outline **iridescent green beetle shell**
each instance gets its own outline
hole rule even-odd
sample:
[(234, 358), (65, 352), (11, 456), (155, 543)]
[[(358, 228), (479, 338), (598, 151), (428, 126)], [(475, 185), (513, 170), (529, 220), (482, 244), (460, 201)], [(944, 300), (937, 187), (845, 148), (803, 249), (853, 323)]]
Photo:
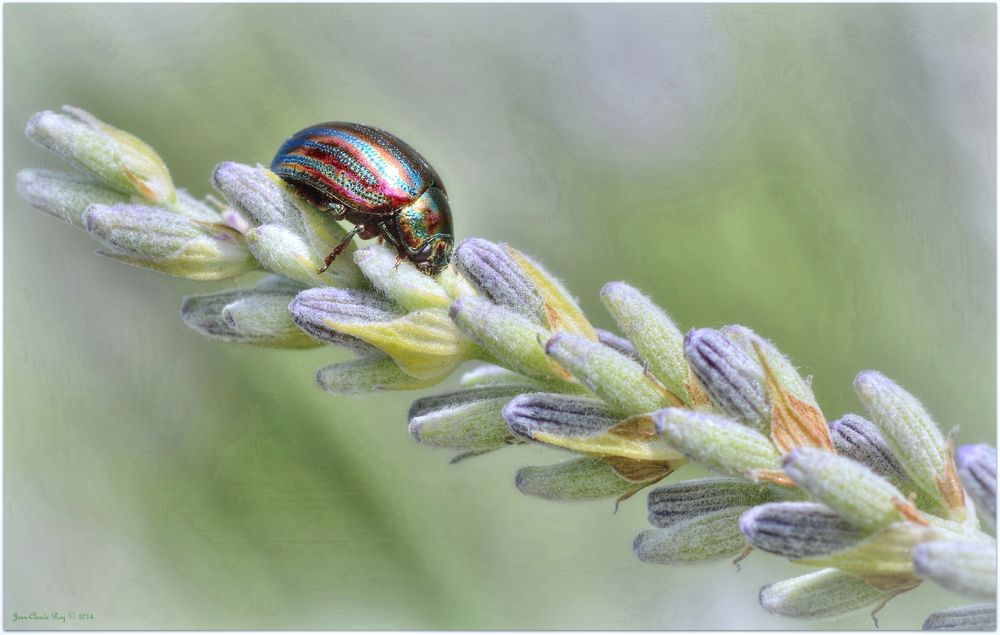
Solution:
[(397, 137), (377, 128), (354, 123), (330, 122), (312, 126), (296, 133), (281, 146), (271, 164), (271, 170), (292, 186), (298, 194), (339, 220), (344, 219), (356, 225), (362, 238), (381, 236), (396, 247), (400, 257), (409, 259), (423, 272), (433, 276), (447, 266), (453, 245), (452, 219), (445, 188), (436, 172), (418, 152)]

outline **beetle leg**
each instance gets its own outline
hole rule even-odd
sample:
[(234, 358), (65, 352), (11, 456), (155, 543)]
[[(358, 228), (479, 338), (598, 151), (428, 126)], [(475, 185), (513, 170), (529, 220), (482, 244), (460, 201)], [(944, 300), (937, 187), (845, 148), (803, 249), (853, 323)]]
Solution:
[(320, 274), (324, 273), (331, 265), (335, 259), (351, 242), (356, 235), (365, 231), (365, 227), (362, 225), (357, 225), (352, 229), (338, 245), (334, 248), (332, 252), (325, 257), (324, 262), (324, 266), (316, 273)]
[(398, 270), (398, 267), (407, 259), (407, 255), (404, 253), (398, 253), (392, 270)]

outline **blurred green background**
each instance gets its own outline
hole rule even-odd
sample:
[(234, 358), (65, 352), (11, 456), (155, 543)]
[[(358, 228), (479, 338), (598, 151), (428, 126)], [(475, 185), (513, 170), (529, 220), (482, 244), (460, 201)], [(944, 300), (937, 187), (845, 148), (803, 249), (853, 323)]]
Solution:
[[(828, 417), (859, 410), (850, 382), (860, 369), (878, 368), (921, 397), (946, 431), (958, 425), (957, 443), (996, 442), (995, 5), (735, 5), (4, 5), (4, 560), (4, 621), (9, 629), (13, 611), (91, 612), (96, 620), (64, 628), (774, 629), (812, 626), (768, 615), (756, 604), (759, 586), (807, 571), (765, 554), (754, 554), (739, 572), (727, 562), (679, 569), (643, 564), (631, 552), (632, 539), (646, 525), (644, 492), (612, 515), (612, 503), (556, 504), (523, 497), (512, 484), (517, 467), (562, 460), (560, 452), (521, 446), (451, 466), (449, 454), (417, 446), (406, 430), (406, 410), (415, 393), (349, 399), (326, 395), (312, 384), (315, 368), (346, 355), (329, 348), (305, 352), (244, 349), (206, 341), (184, 327), (177, 316), (181, 296), (228, 287), (177, 280), (100, 258), (86, 235), (26, 207), (15, 192), (18, 169), (60, 164), (23, 137), (24, 123), (35, 111), (75, 104), (151, 143), (169, 164), (176, 182), (203, 196), (213, 165), (224, 160), (266, 164), (286, 135), (319, 120), (354, 120), (385, 127), (408, 141), (433, 163), (448, 185), (458, 234), (511, 242), (565, 279), (597, 326), (612, 327), (596, 295), (604, 282), (623, 279), (651, 294), (685, 328), (740, 322), (773, 339), (813, 380)], [(885, 628), (918, 628), (928, 612), (963, 602), (929, 583), (889, 604), (879, 616)], [(825, 628), (871, 628), (864, 613), (817, 624)]]

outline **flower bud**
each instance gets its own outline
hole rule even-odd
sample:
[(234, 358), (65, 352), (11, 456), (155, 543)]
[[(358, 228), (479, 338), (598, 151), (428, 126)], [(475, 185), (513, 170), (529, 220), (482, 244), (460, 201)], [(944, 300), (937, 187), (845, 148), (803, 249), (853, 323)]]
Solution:
[(539, 326), (547, 328), (548, 322), (542, 297), (518, 262), (511, 255), (504, 245), (476, 238), (470, 238), (460, 242), (455, 250), (454, 261), (457, 268), (484, 297), (529, 319)]
[(407, 374), (388, 356), (377, 353), (372, 356), (368, 356), (348, 361), (331, 364), (320, 369), (317, 373), (316, 379), (319, 386), (328, 392), (336, 394), (352, 395), (382, 391), (413, 390), (436, 384), (437, 380), (417, 379)]
[(496, 359), (512, 370), (535, 378), (571, 379), (567, 373), (545, 355), (544, 343), (549, 336), (549, 332), (525, 317), (508, 309), (496, 305), (482, 298), (473, 296), (459, 299), (450, 306), (449, 314), (460, 330), (476, 342)]
[(952, 591), (972, 598), (995, 599), (997, 592), (997, 556), (995, 542), (980, 541), (972, 542), (933, 541), (920, 544), (913, 548), (912, 554), (914, 565), (917, 575), (931, 580)]
[(904, 519), (901, 509), (911, 510), (910, 515), (917, 513), (896, 488), (863, 465), (852, 460), (826, 451), (812, 448), (797, 448), (784, 458), (784, 468), (789, 477), (816, 499), (832, 508), (849, 522), (861, 528), (874, 531)]
[(536, 434), (562, 437), (569, 436), (589, 436), (606, 431), (617, 424), (619, 420), (602, 401), (586, 397), (549, 393), (533, 393), (520, 396), (510, 402), (505, 409), (504, 417), (513, 434), (531, 440)]
[(742, 515), (740, 519), (740, 527), (750, 546), (791, 559), (797, 559), (828, 554), (848, 547), (864, 538), (866, 533), (845, 520), (835, 512), (823, 504), (804, 502), (779, 502), (755, 507)]
[(704, 328), (690, 331), (684, 339), (684, 352), (692, 371), (708, 394), (714, 406), (725, 414), (750, 427), (765, 434), (770, 434), (771, 422), (771, 409), (765, 392), (763, 371), (757, 361), (718, 331)]
[(721, 329), (725, 336), (756, 358), (764, 374), (764, 384), (770, 406), (770, 436), (776, 448), (784, 454), (797, 447), (815, 447), (832, 450), (827, 423), (815, 399), (809, 383), (802, 378), (790, 361), (773, 344), (757, 335), (751, 330), (741, 326), (729, 326)]
[(213, 185), (221, 192), (228, 202), (259, 226), (245, 232), (255, 255), (268, 270), (313, 286), (330, 285), (345, 287), (359, 286), (363, 278), (353, 259), (355, 244), (350, 242), (323, 274), (317, 273), (324, 265), (324, 259), (348, 234), (330, 215), (298, 198), (277, 175), (260, 166), (253, 167), (230, 162), (217, 165), (212, 178)]
[(817, 619), (836, 616), (873, 606), (888, 599), (893, 592), (880, 590), (859, 578), (832, 568), (828, 568), (763, 587), (760, 592), (759, 600), (762, 607), (769, 613), (797, 619)]
[(744, 549), (747, 543), (739, 528), (738, 519), (747, 507), (731, 507), (690, 518), (661, 529), (648, 530), (639, 534), (634, 542), (633, 549), (641, 561), (673, 565), (701, 563), (738, 556)]
[(465, 452), (483, 452), (499, 448), (514, 441), (502, 415), (503, 408), (510, 400), (519, 394), (517, 388), (492, 387), (462, 390), (418, 399), (412, 404), (409, 414), (409, 430), (416, 440), (426, 445), (453, 449)]
[(605, 285), (601, 292), (601, 298), (623, 333), (634, 345), (641, 359), (647, 363), (650, 372), (659, 379), (668, 390), (690, 406), (691, 400), (686, 386), (689, 378), (688, 365), (684, 355), (684, 337), (669, 316), (640, 291), (623, 282), (615, 282)]
[(424, 309), (400, 315), (387, 303), (370, 293), (322, 287), (301, 291), (289, 307), (297, 324), (313, 336), (337, 344), (344, 344), (354, 340), (359, 340), (382, 351), (391, 357), (407, 373), (419, 379), (443, 379), (456, 367), (476, 354), (475, 346), (460, 333), (443, 309)]
[(996, 604), (977, 604), (946, 609), (932, 613), (927, 617), (922, 626), (922, 630), (976, 631), (997, 631)]
[(561, 501), (584, 500), (617, 497), (622, 500), (644, 487), (663, 478), (674, 469), (670, 463), (648, 462), (632, 462), (623, 469), (621, 463), (609, 458), (585, 457), (547, 466), (535, 466), (523, 468), (516, 474), (515, 485), (524, 494), (544, 499)]
[(544, 309), (545, 324), (551, 333), (570, 333), (596, 342), (598, 338), (596, 332), (566, 288), (540, 265), (509, 245), (500, 245), (517, 264), (541, 298)]
[(633, 360), (641, 363), (642, 361), (639, 357), (638, 353), (630, 341), (612, 332), (598, 328), (594, 330), (596, 331), (598, 338), (598, 342), (612, 349)]
[(390, 322), (402, 316), (392, 305), (374, 294), (365, 291), (338, 289), (330, 286), (304, 290), (297, 294), (288, 307), (296, 324), (310, 336), (324, 342), (345, 347), (365, 356), (379, 355), (378, 349), (360, 338), (347, 334), (332, 325), (338, 323), (352, 321), (362, 324), (371, 323)]
[(320, 342), (310, 337), (295, 324), (287, 306), (295, 295), (295, 291), (269, 291), (251, 288), (204, 295), (191, 296), (184, 299), (181, 310), (182, 320), (191, 328), (210, 338), (222, 341), (278, 348), (308, 348), (320, 346)]
[(666, 527), (678, 522), (711, 512), (732, 507), (748, 508), (762, 503), (779, 500), (786, 495), (777, 488), (771, 485), (754, 483), (740, 478), (703, 478), (684, 481), (658, 488), (650, 492), (648, 499), (649, 522), (656, 527)]
[(280, 178), (261, 166), (254, 167), (233, 162), (224, 162), (215, 167), (211, 180), (213, 185), (231, 205), (243, 213), (257, 225), (280, 225), (296, 229), (301, 234), (303, 230), (300, 220), (299, 204), (294, 195), (282, 185)]
[(786, 392), (792, 395), (799, 401), (816, 406), (816, 401), (809, 383), (803, 379), (789, 359), (771, 342), (761, 337), (749, 328), (739, 325), (722, 326), (721, 332), (728, 338), (750, 355), (759, 361), (761, 357), (774, 374), (776, 382)]
[(422, 273), (409, 260), (399, 262), (394, 250), (376, 244), (354, 252), (354, 261), (375, 288), (404, 310), (410, 311), (426, 308), (435, 308), (447, 309), (452, 300), (435, 279)]
[(855, 390), (881, 432), (886, 443), (912, 481), (925, 493), (957, 513), (959, 517), (964, 514), (964, 497), (954, 472), (954, 465), (943, 436), (927, 411), (916, 398), (880, 373), (866, 370), (858, 375), (854, 383)]
[(866, 466), (878, 475), (891, 480), (904, 479), (905, 476), (901, 467), (876, 426), (862, 417), (852, 414), (848, 414), (829, 424), (831, 439), (838, 454), (854, 460)]
[(141, 205), (92, 205), (83, 216), (84, 229), (104, 245), (108, 249), (101, 254), (120, 261), (176, 276), (197, 280), (214, 280), (230, 278), (254, 269), (256, 264), (240, 234), (225, 225), (199, 223), (161, 208)]
[(759, 433), (740, 424), (720, 416), (678, 408), (667, 408), (654, 413), (653, 420), (669, 444), (694, 460), (722, 474), (750, 478), (755, 470), (773, 470), (779, 466), (780, 456), (768, 439)]
[(997, 465), (997, 458), (996, 451), (993, 447), (983, 444), (978, 445), (968, 445), (960, 447), (956, 453), (958, 475), (983, 518), (995, 529), (996, 523), (997, 485), (996, 469)]
[(546, 393), (532, 393), (519, 396), (508, 404), (504, 411), (504, 417), (513, 433), (521, 437), (583, 453), (651, 461), (673, 461), (683, 457), (669, 446), (657, 435), (649, 419), (638, 417), (622, 421), (601, 401), (585, 397)]
[(341, 254), (325, 272), (320, 273), (325, 255), (313, 249), (301, 236), (285, 226), (273, 224), (254, 227), (245, 234), (249, 248), (253, 255), (266, 270), (297, 281), (309, 286), (327, 286), (350, 287), (355, 285), (360, 275), (355, 273), (356, 267), (350, 259), (350, 255)]
[(668, 405), (681, 405), (679, 399), (667, 391), (657, 382), (649, 377), (638, 363), (610, 348), (585, 338), (567, 333), (560, 333), (549, 339), (544, 351), (559, 364), (570, 372), (584, 385), (604, 400), (616, 414), (625, 416), (650, 412)]
[(64, 105), (63, 114), (46, 111), (35, 114), (27, 123), (26, 134), (31, 140), (58, 155), (71, 164), (85, 171), (112, 189), (127, 195), (135, 194), (155, 204), (173, 207), (178, 200), (167, 167), (152, 148), (134, 136), (104, 123), (83, 110)]
[(127, 195), (105, 188), (97, 181), (86, 175), (37, 169), (21, 170), (17, 176), (17, 188), (20, 195), (31, 206), (83, 229), (83, 215), (91, 204), (108, 205), (127, 203), (130, 199)]

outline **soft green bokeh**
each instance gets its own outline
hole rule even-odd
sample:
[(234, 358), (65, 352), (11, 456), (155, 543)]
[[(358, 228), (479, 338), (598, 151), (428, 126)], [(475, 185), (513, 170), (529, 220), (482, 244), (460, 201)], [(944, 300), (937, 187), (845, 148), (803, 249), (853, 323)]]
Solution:
[[(687, 628), (802, 628), (810, 625), (767, 615), (756, 603), (759, 586), (808, 571), (762, 553), (750, 556), (739, 573), (728, 563), (678, 568), (642, 564), (632, 555), (632, 539), (646, 524), (643, 494), (612, 515), (612, 503), (557, 504), (521, 496), (512, 483), (517, 468), (566, 458), (567, 454), (517, 446), (450, 467), (447, 454), (415, 444), (404, 419), (413, 393), (353, 399), (327, 396), (314, 386), (314, 370), (343, 353), (239, 348), (206, 341), (179, 322), (180, 296), (226, 288), (172, 279), (100, 258), (84, 234), (28, 208), (15, 193), (16, 170), (59, 163), (22, 137), (24, 122), (38, 110), (74, 104), (152, 144), (170, 166), (175, 183), (203, 195), (216, 162), (267, 163), (286, 135), (321, 120), (361, 121), (391, 129), (428, 156), (447, 183), (459, 235), (509, 241), (562, 277), (598, 326), (612, 327), (597, 294), (606, 281), (625, 279), (663, 305), (683, 329), (740, 322), (773, 339), (812, 379), (816, 397), (829, 417), (860, 409), (850, 385), (858, 370), (877, 368), (921, 398), (945, 431), (959, 425), (957, 443), (995, 442), (995, 6), (399, 5), (4, 5), (5, 625), (9, 628)], [(927, 584), (891, 602), (879, 617), (884, 627), (916, 629), (929, 611), (962, 603), (958, 597)], [(13, 612), (92, 612), (93, 623), (12, 623)], [(869, 617), (859, 614), (822, 623), (824, 628), (871, 628)]]

